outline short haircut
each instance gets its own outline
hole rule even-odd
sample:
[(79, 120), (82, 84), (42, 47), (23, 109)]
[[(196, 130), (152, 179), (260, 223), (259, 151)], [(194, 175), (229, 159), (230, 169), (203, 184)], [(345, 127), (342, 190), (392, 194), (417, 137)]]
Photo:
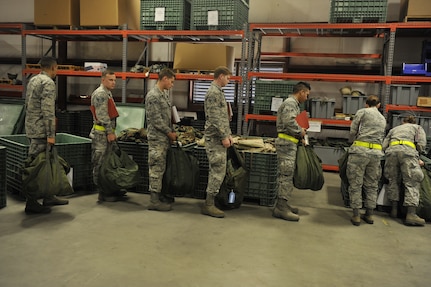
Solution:
[(162, 80), (165, 76), (166, 77), (169, 79), (171, 78), (175, 78), (175, 74), (171, 69), (167, 68), (163, 68), (159, 73), (158, 76), (158, 80)]
[(407, 123), (416, 124), (416, 120), (415, 116), (411, 115), (405, 115), (402, 120), (404, 122), (402, 123)]
[(366, 104), (370, 107), (376, 107), (379, 103), (380, 105), (380, 101), (379, 98), (375, 95), (371, 95), (369, 96), (368, 96), (366, 100)]
[(112, 75), (116, 74), (111, 70), (107, 69), (103, 71), (102, 72), (102, 78), (106, 77), (108, 75)]
[(58, 64), (56, 58), (48, 56), (45, 56), (41, 58), (39, 63), (42, 69), (49, 69)]
[(232, 75), (232, 73), (228, 68), (223, 66), (220, 66), (216, 68), (214, 72), (214, 79), (216, 79), (221, 75)]
[(293, 92), (291, 93), (296, 94), (303, 90), (311, 90), (311, 87), (309, 83), (305, 82), (301, 82), (303, 81), (299, 82), (293, 87)]

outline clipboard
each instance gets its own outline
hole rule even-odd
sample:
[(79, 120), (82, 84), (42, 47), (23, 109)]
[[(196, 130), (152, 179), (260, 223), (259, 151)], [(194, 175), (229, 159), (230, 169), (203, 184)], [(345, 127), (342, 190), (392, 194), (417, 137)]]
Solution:
[(307, 112), (304, 110), (295, 118), (299, 126), (300, 126), (305, 129), (307, 129), (311, 126), (309, 126), (309, 121), (307, 116)]

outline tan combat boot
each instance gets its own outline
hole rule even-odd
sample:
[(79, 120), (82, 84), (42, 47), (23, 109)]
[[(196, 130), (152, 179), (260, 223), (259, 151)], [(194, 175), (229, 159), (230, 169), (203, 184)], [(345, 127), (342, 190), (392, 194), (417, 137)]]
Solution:
[(216, 207), (214, 202), (215, 196), (216, 195), (208, 194), (208, 192), (206, 198), (205, 202), (202, 207), (201, 212), (202, 214), (207, 215), (218, 218), (222, 218), (225, 217), (225, 213), (221, 210)]
[(409, 206), (407, 212), (405, 223), (405, 225), (410, 226), (424, 226), (425, 224), (425, 220), (419, 217), (416, 213), (416, 207), (412, 206)]
[(171, 204), (163, 202), (160, 201), (159, 197), (159, 193), (155, 192), (151, 192), (151, 195), (150, 204), (148, 208), (149, 210), (164, 211), (169, 211), (172, 209)]
[(289, 221), (299, 221), (300, 217), (292, 211), (287, 202), (287, 200), (278, 198), (277, 201), (276, 205), (273, 210), (273, 214), (272, 212), (273, 217), (280, 218)]
[(355, 208), (353, 210), (353, 216), (351, 218), (351, 223), (356, 226), (359, 226), (361, 221), (360, 222), (359, 209)]
[(362, 214), (361, 217), (365, 222), (369, 224), (373, 224), (374, 223), (373, 216), (373, 209), (368, 208), (367, 207), (366, 212), (363, 216)]

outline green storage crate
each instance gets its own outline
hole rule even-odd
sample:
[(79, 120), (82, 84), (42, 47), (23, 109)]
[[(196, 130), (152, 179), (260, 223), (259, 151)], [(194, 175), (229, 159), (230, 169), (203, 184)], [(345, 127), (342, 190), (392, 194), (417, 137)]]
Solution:
[(331, 0), (330, 9), (330, 23), (385, 23), (387, 15), (387, 0)]
[(293, 92), (293, 88), (296, 82), (290, 81), (275, 81), (255, 80), (255, 93), (253, 111), (254, 114), (259, 114), (266, 113), (264, 114), (272, 113), (271, 110), (272, 98), (279, 98), (286, 99)]
[(195, 146), (193, 150), (193, 154), (197, 159), (199, 163), (199, 168), (200, 172), (199, 179), (199, 183), (193, 195), (194, 198), (204, 199), (206, 196), (206, 190), (208, 182), (208, 178), (209, 164), (208, 159), (206, 153), (205, 147), (197, 146)]
[[(75, 189), (80, 188), (92, 188), (92, 174), (91, 151), (91, 140), (87, 138), (77, 136), (63, 133), (58, 133), (56, 136), (56, 147), (60, 156), (66, 160), (73, 169), (73, 186)], [(0, 144), (7, 147), (6, 160), (6, 170), (7, 190), (13, 193), (20, 194), (22, 185), (21, 170), (23, 162), (27, 159), (28, 155), (29, 141), (25, 135), (0, 136)]]
[(5, 207), (7, 202), (6, 185), (6, 147), (2, 146), (0, 146), (0, 208), (1, 208)]
[[(249, 4), (243, 0), (193, 0), (191, 8), (191, 30), (244, 30), (246, 24), (248, 24)], [(212, 21), (213, 17), (215, 18), (215, 22)]]
[(246, 191), (244, 195), (245, 198), (258, 199), (261, 206), (272, 206), (275, 202), (277, 194), (277, 190), (278, 162), (276, 153), (257, 153), (244, 151), (243, 153), (245, 160), (246, 169), (248, 170), (249, 174)]
[[(189, 0), (141, 0), (141, 30), (190, 30), (191, 12), (191, 4)], [(165, 15), (160, 16), (161, 12)], [(157, 14), (159, 18), (155, 19)]]

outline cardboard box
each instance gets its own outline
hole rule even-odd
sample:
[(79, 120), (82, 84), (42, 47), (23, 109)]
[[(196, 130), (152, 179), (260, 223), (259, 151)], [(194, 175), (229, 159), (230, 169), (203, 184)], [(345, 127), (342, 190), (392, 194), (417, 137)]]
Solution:
[(36, 26), (40, 25), (59, 26), (63, 25), (70, 26), (79, 26), (80, 0), (34, 0), (34, 23)]
[(135, 30), (140, 29), (140, 0), (80, 0), (80, 26), (121, 26), (127, 23), (127, 28), (130, 30)]
[(235, 56), (233, 47), (221, 44), (200, 44), (176, 43), (173, 68), (174, 70), (191, 71), (213, 71), (220, 66), (226, 66), (232, 71), (233, 71)]
[(85, 61), (84, 66), (85, 71), (90, 72), (102, 72), (106, 70), (107, 69), (107, 65), (106, 63), (94, 62), (86, 62)]
[(431, 18), (431, 1), (427, 0), (401, 0), (400, 5), (400, 20), (401, 22), (405, 21), (406, 16), (407, 17), (418, 18), (424, 17), (422, 18)]
[(431, 97), (418, 97), (417, 102), (417, 106), (420, 107), (431, 107)]

